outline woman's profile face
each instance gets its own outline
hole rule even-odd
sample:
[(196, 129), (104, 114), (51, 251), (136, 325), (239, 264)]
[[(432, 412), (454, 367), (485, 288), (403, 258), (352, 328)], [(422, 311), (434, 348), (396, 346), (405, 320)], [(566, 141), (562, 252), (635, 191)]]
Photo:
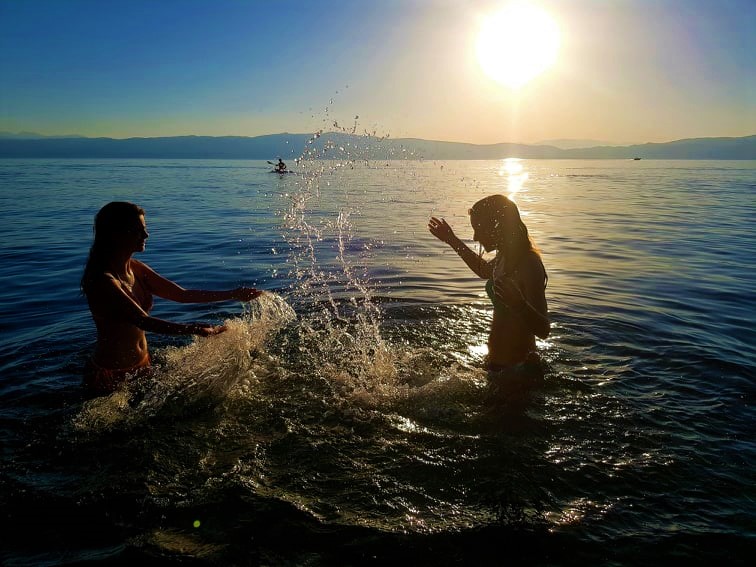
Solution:
[(144, 215), (140, 215), (133, 223), (131, 228), (127, 229), (125, 236), (128, 247), (130, 248), (132, 252), (141, 252), (145, 250), (146, 245), (146, 241), (149, 236)]
[(492, 224), (489, 219), (481, 218), (479, 215), (471, 214), (470, 219), (474, 231), (473, 240), (480, 243), (486, 252), (489, 252), (497, 248), (497, 244)]

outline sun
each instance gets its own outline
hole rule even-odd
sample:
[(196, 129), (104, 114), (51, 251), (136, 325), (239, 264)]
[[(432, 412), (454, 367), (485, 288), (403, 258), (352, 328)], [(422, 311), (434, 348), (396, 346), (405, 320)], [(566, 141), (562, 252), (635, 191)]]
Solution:
[(521, 87), (550, 67), (556, 60), (559, 47), (559, 29), (553, 18), (547, 12), (533, 4), (521, 2), (510, 4), (499, 12), (489, 16), (483, 20), (477, 41), (477, 55), (479, 63), (486, 74), (495, 81), (514, 89)]

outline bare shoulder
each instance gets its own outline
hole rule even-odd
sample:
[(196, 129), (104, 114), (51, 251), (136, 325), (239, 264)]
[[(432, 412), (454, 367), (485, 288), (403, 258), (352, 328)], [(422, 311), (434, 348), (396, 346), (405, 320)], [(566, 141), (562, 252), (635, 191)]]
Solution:
[(108, 272), (104, 272), (97, 275), (93, 278), (88, 286), (86, 294), (89, 305), (94, 308), (111, 302), (115, 294), (121, 293), (122, 285), (120, 281), (112, 274)]
[(139, 260), (132, 258), (131, 261), (131, 268), (137, 278), (138, 278), (143, 282), (148, 282), (155, 279), (155, 277), (157, 274), (150, 266), (143, 262)]
[(120, 280), (113, 274), (109, 272), (103, 272), (96, 275), (91, 279), (90, 290), (95, 292), (114, 288), (120, 288)]
[(135, 258), (131, 258), (130, 262), (130, 266), (132, 270), (136, 273), (144, 273), (150, 271), (152, 271), (147, 264)]

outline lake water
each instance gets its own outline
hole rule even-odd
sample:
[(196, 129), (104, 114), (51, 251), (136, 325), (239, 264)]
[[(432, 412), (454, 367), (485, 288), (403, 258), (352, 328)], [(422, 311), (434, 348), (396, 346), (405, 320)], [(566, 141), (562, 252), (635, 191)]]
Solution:
[[(756, 550), (756, 371), (756, 161), (305, 161), (290, 165), (296, 174), (273, 175), (265, 162), (181, 160), (0, 160), (0, 305), (0, 440), (0, 501), (2, 537), (0, 561), (8, 565), (153, 562), (226, 565), (441, 564), (646, 564), (727, 562), (743, 564)], [(81, 388), (81, 370), (94, 345), (94, 328), (77, 286), (91, 241), (93, 215), (110, 200), (132, 200), (146, 209), (150, 237), (141, 259), (185, 287), (225, 289), (247, 284), (271, 291), (258, 302), (182, 306), (158, 300), (153, 315), (170, 320), (228, 322), (228, 332), (205, 340), (150, 335), (157, 371), (153, 379), (105, 397), (88, 400)], [(513, 194), (547, 267), (552, 335), (538, 344), (547, 369), (542, 385), (495, 397), (481, 364), (492, 311), (482, 285), (454, 253), (426, 232), (430, 215), (443, 216), (468, 242), (472, 235), (466, 211), (475, 200), (492, 193)]]

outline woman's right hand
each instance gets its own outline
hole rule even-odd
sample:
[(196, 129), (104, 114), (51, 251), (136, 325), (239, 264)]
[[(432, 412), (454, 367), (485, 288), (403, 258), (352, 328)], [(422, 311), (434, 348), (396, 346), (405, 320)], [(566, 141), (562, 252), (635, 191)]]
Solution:
[(431, 217), (428, 224), (429, 231), (438, 239), (450, 245), (456, 237), (452, 229), (444, 219), (440, 219), (436, 217)]
[(263, 291), (253, 288), (244, 287), (240, 287), (235, 289), (231, 291), (233, 299), (241, 301), (250, 301), (262, 295)]
[(208, 325), (201, 323), (189, 324), (190, 330), (190, 334), (197, 335), (205, 337), (216, 335), (221, 333), (227, 330), (226, 326), (220, 325)]

